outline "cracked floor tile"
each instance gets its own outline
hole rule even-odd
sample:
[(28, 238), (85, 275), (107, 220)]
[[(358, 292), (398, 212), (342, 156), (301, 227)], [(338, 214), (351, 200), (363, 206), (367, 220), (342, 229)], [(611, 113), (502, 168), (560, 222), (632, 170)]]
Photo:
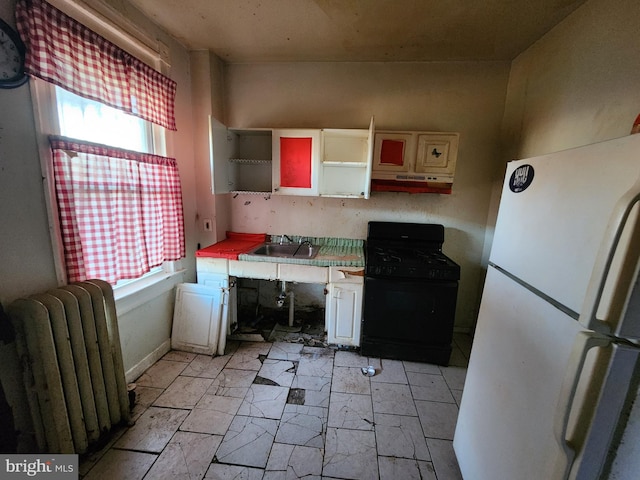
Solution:
[(374, 424), (373, 409), (370, 395), (360, 395), (334, 392), (331, 395), (329, 410), (328, 425), (330, 427), (355, 429), (360, 430), (373, 430)]
[(197, 355), (185, 369), (181, 374), (184, 376), (192, 376), (206, 378), (216, 378), (231, 358), (231, 355), (218, 356), (214, 357), (207, 355)]
[(376, 413), (374, 418), (375, 420), (375, 431), (377, 443), (378, 454), (384, 456), (404, 458), (429, 461), (431, 458), (426, 443), (423, 431), (418, 417), (383, 414)]
[(324, 435), (328, 413), (326, 408), (301, 405), (287, 404), (285, 408), (276, 437), (277, 442), (304, 446), (321, 447), (324, 445)]
[(261, 469), (245, 467), (234, 465), (228, 465), (216, 463), (210, 464), (210, 466), (204, 479), (217, 480), (263, 480), (263, 470)]
[(258, 376), (270, 380), (279, 386), (290, 387), (293, 381), (295, 375), (296, 365), (292, 361), (268, 359), (265, 359), (261, 368), (258, 373)]
[(257, 372), (248, 370), (241, 370), (225, 368), (213, 381), (206, 393), (214, 395), (225, 396), (240, 398), (244, 398), (249, 388), (252, 384), (256, 376)]
[(366, 395), (371, 393), (370, 381), (370, 377), (364, 376), (360, 368), (350, 367), (341, 367), (335, 367), (334, 366), (331, 391), (334, 392), (358, 394)]
[(347, 479), (378, 479), (378, 462), (376, 450), (375, 432), (343, 429), (327, 428), (325, 453), (323, 465), (323, 476)]
[(243, 416), (236, 416), (232, 422), (217, 452), (216, 457), (219, 463), (226, 463), (252, 467), (265, 468), (278, 426), (278, 420)]
[(290, 360), (290, 361), (299, 360), (301, 356), (301, 352), (303, 348), (302, 344), (293, 343), (285, 342), (275, 342), (272, 346), (267, 358), (269, 359)]
[(333, 357), (328, 355), (302, 355), (300, 359), (298, 368), (297, 375), (321, 377), (331, 377), (333, 369)]
[(415, 405), (409, 385), (376, 383), (371, 386), (374, 412), (400, 415), (417, 416), (416, 406)]
[(189, 410), (182, 410), (166, 408), (150, 407), (145, 412), (137, 421), (135, 425), (128, 429), (120, 439), (116, 442), (115, 447), (118, 448), (152, 452), (157, 453), (161, 452), (189, 413)]
[(212, 379), (194, 377), (178, 376), (171, 385), (170, 387), (165, 390), (163, 394), (159, 396), (153, 404), (154, 406), (176, 408), (193, 408), (203, 396), (212, 383)]
[(270, 454), (265, 473), (276, 471), (286, 472), (284, 476), (285, 479), (293, 479), (308, 478), (314, 476), (320, 477), (322, 470), (323, 449), (305, 446), (274, 443)]
[(180, 427), (180, 430), (221, 435), (225, 435), (243, 399), (213, 395), (205, 395), (187, 417)]
[(238, 411), (238, 415), (276, 419), (280, 419), (286, 403), (289, 389), (285, 387), (278, 387), (269, 385), (253, 384), (250, 387)]
[(329, 408), (330, 391), (331, 385), (331, 377), (317, 377), (296, 375), (292, 383), (291, 388), (305, 389), (305, 400), (304, 405)]
[(222, 440), (223, 436), (184, 432), (177, 432), (167, 445), (146, 476), (148, 479), (159, 480), (188, 480), (202, 478), (206, 472)]

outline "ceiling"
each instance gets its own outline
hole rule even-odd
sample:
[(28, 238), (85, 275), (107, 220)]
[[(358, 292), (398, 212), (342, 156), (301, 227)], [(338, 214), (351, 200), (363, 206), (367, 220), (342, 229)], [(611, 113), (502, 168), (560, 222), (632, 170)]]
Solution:
[(342, 61), (443, 61), (512, 60), (586, 0), (256, 0), (129, 0), (190, 50), (208, 49), (229, 63), (258, 62)]

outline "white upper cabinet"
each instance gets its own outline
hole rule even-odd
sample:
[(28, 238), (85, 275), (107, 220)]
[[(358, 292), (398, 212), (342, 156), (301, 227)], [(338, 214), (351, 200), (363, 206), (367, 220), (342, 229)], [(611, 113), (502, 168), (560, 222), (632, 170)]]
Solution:
[(270, 193), (272, 189), (272, 133), (270, 129), (230, 129), (212, 117), (210, 117), (210, 149), (212, 180), (212, 193), (219, 194), (233, 192), (265, 192)]
[(272, 144), (273, 160), (272, 165), (273, 193), (285, 195), (318, 196), (318, 190), (320, 147), (321, 129), (273, 129), (272, 134)]
[(455, 173), (459, 139), (459, 134), (451, 132), (389, 131), (375, 132), (375, 138), (372, 175), (374, 190), (389, 191), (403, 191), (393, 186), (407, 188), (414, 187), (417, 193), (421, 189), (425, 192), (432, 191), (440, 193), (450, 193), (450, 188), (453, 182)]
[(271, 193), (283, 195), (341, 197), (369, 199), (372, 172), (374, 122), (372, 117), (369, 129), (240, 129), (229, 128), (210, 116), (210, 132), (211, 182), (212, 193), (219, 194), (232, 192), (247, 193)]
[(320, 196), (361, 198), (369, 198), (372, 166), (374, 130), (374, 121), (372, 117), (369, 129), (323, 129), (322, 134), (322, 149), (320, 169), (320, 187), (319, 192)]

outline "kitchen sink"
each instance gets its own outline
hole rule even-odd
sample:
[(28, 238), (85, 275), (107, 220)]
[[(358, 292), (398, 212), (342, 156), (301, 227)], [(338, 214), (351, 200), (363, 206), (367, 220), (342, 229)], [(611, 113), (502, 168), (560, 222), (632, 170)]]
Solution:
[(301, 258), (310, 259), (315, 258), (319, 251), (319, 247), (304, 242), (301, 244), (282, 244), (266, 243), (261, 245), (252, 251), (248, 252), (248, 254), (252, 255), (285, 258)]

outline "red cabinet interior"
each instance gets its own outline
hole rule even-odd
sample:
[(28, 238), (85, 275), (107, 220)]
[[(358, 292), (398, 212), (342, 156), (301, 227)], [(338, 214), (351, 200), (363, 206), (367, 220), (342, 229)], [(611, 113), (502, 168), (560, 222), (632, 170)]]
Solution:
[(312, 138), (280, 137), (280, 187), (311, 188), (312, 150)]
[(380, 159), (380, 165), (391, 165), (402, 166), (404, 163), (404, 150), (405, 142), (402, 140), (394, 140), (386, 139), (382, 141)]

